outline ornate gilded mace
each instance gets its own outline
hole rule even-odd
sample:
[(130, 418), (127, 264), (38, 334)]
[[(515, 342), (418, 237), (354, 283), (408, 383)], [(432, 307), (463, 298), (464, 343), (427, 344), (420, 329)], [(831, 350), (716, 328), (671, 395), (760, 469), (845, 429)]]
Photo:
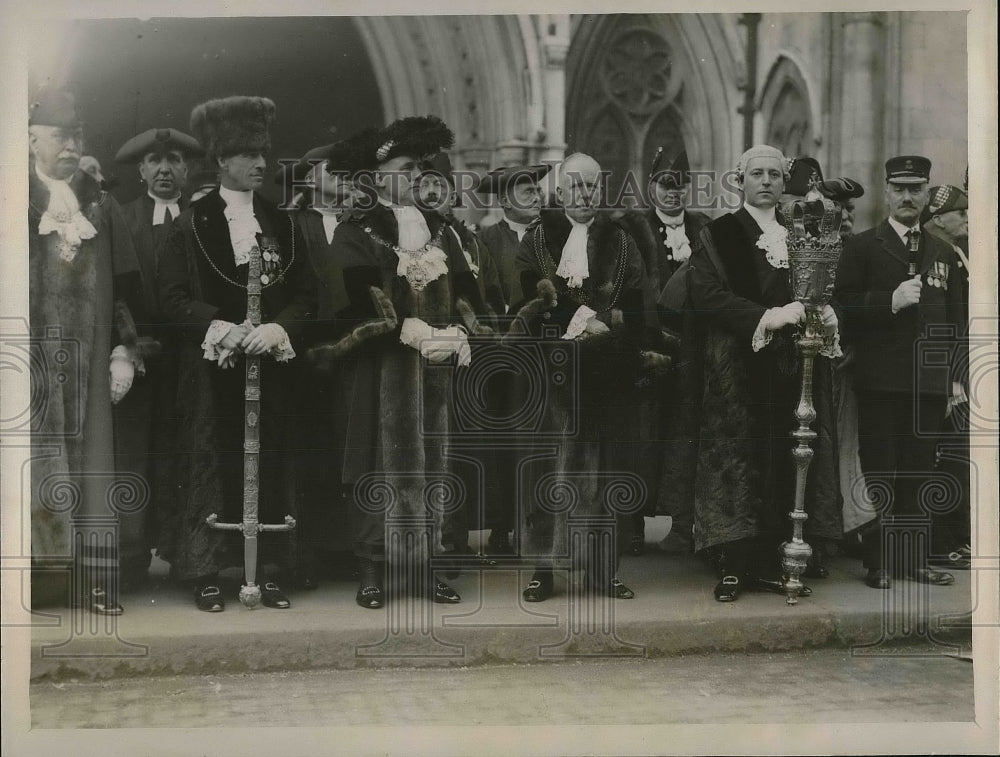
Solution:
[[(286, 514), (283, 524), (263, 524), (259, 522), (259, 466), (260, 446), (261, 356), (245, 355), (244, 471), (243, 518), (242, 523), (219, 523), (217, 514), (213, 513), (205, 520), (212, 529), (240, 531), (244, 537), (245, 584), (240, 588), (239, 599), (247, 609), (253, 609), (261, 602), (261, 588), (255, 583), (258, 554), (258, 533), (289, 531), (295, 528), (295, 519)], [(261, 323), (262, 270), (262, 255), (266, 254), (268, 260), (278, 255), (277, 239), (262, 236), (260, 248), (256, 245), (250, 250), (247, 287), (247, 321), (255, 327)]]
[(810, 427), (817, 417), (813, 401), (813, 381), (814, 359), (827, 341), (822, 323), (822, 311), (832, 297), (842, 246), (840, 237), (841, 207), (827, 198), (811, 201), (798, 200), (781, 205), (781, 215), (788, 234), (787, 241), (793, 297), (805, 307), (806, 319), (795, 340), (801, 357), (801, 389), (795, 415), (800, 426), (790, 434), (798, 444), (791, 452), (796, 466), (794, 509), (788, 514), (792, 524), (792, 538), (781, 545), (783, 584), (789, 605), (796, 604), (803, 589), (801, 578), (813, 550), (803, 539), (803, 528), (808, 516), (805, 510), (805, 494), (809, 468), (813, 455), (812, 444), (818, 435)]

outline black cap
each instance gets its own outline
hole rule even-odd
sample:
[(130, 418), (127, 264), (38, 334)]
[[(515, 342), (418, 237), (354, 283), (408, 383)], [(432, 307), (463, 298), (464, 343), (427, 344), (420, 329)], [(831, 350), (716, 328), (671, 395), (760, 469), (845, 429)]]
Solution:
[(843, 202), (849, 199), (854, 199), (859, 198), (864, 195), (864, 188), (858, 181), (845, 177), (841, 177), (824, 181), (817, 186), (820, 193), (825, 197), (836, 202)]
[(195, 139), (187, 134), (171, 128), (151, 128), (131, 138), (120, 148), (115, 157), (116, 162), (125, 163), (141, 161), (148, 153), (165, 152), (170, 149), (175, 149), (181, 152), (186, 156), (199, 155), (202, 151), (200, 145)]
[(885, 162), (886, 182), (902, 184), (915, 184), (929, 181), (931, 162), (928, 158), (914, 155), (905, 155), (891, 158)]
[(669, 188), (681, 189), (685, 184), (690, 183), (690, 168), (686, 150), (682, 150), (674, 159), (668, 169), (658, 170), (662, 157), (662, 148), (659, 148), (654, 159), (649, 179)]
[(46, 87), (39, 91), (36, 97), (29, 106), (29, 125), (41, 125), (72, 129), (77, 129), (83, 125), (77, 109), (75, 96), (68, 90), (61, 88)]

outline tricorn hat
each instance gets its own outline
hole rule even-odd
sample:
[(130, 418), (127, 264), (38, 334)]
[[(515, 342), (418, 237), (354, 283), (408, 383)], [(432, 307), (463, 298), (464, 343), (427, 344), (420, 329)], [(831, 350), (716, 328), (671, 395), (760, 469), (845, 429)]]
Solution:
[(270, 151), (270, 128), (275, 119), (276, 107), (273, 101), (265, 97), (243, 96), (233, 96), (208, 101), (195, 106), (191, 113), (190, 128), (210, 159), (248, 152), (253, 153)]
[(76, 98), (70, 91), (63, 88), (49, 87), (43, 87), (29, 106), (29, 125), (40, 125), (74, 129), (81, 128), (82, 122), (76, 104)]
[(116, 162), (125, 163), (141, 161), (148, 153), (163, 153), (170, 149), (178, 150), (186, 156), (201, 154), (201, 147), (194, 138), (173, 128), (151, 128), (131, 138), (120, 148), (115, 157)]
[(847, 177), (841, 177), (833, 179), (826, 180), (819, 183), (817, 187), (818, 191), (825, 197), (836, 202), (843, 202), (849, 199), (857, 199), (864, 195), (864, 189), (860, 182)]
[(785, 193), (799, 197), (804, 197), (813, 189), (818, 189), (823, 180), (823, 175), (819, 162), (814, 158), (806, 156), (794, 158), (789, 172), (790, 176), (785, 185)]
[(477, 186), (476, 191), (483, 194), (493, 194), (500, 195), (519, 183), (528, 181), (537, 183), (551, 171), (551, 164), (537, 164), (526, 166), (509, 166), (499, 167), (484, 175)]
[(663, 148), (661, 147), (654, 158), (649, 179), (670, 188), (681, 189), (685, 184), (690, 183), (690, 168), (687, 153), (684, 149), (676, 156), (667, 169), (658, 169), (662, 160)]

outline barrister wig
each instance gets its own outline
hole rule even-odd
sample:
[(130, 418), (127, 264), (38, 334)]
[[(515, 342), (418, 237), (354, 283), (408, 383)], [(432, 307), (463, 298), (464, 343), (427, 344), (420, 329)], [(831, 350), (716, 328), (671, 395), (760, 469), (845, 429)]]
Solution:
[(372, 158), (377, 166), (383, 164), (395, 157), (403, 155), (422, 161), (454, 147), (454, 134), (440, 118), (430, 115), (408, 117), (397, 120), (380, 131)]
[(250, 96), (233, 96), (208, 101), (195, 106), (191, 113), (190, 129), (211, 160), (243, 153), (269, 152), (270, 147), (270, 128), (275, 119), (276, 107), (273, 101), (267, 98)]

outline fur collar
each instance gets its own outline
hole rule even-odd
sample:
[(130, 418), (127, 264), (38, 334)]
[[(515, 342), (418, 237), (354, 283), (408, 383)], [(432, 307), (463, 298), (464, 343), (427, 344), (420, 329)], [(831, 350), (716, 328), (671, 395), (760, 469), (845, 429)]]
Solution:
[[(104, 203), (107, 195), (101, 188), (99, 182), (86, 172), (78, 170), (71, 178), (69, 183), (80, 205), (81, 212), (96, 227), (97, 208)], [(36, 175), (34, 163), (29, 164), (29, 229), (31, 233), (37, 233), (38, 225), (48, 205), (50, 193), (46, 186)]]

